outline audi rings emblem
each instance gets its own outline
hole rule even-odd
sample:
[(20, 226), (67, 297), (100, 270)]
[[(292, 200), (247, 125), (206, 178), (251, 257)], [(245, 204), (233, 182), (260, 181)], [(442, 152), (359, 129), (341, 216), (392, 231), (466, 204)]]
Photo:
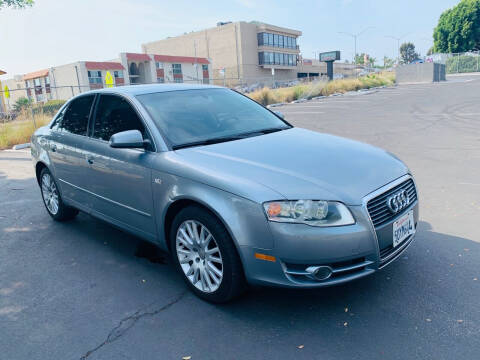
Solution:
[(402, 190), (398, 192), (387, 198), (387, 199), (386, 203), (391, 212), (395, 214), (402, 210), (408, 206), (410, 202), (410, 199), (408, 194), (406, 190)]

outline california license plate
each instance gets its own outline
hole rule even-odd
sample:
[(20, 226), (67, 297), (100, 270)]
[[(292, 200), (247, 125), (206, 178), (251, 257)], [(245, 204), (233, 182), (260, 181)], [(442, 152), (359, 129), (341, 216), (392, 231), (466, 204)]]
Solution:
[(411, 235), (415, 233), (415, 226), (414, 222), (413, 209), (399, 219), (393, 223), (393, 247), (396, 247)]

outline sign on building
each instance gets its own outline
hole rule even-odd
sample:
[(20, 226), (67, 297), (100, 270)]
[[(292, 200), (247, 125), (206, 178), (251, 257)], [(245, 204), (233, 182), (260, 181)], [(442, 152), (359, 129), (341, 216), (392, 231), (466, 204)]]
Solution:
[(106, 87), (113, 87), (114, 83), (114, 80), (110, 72), (108, 70), (106, 73), (105, 79), (105, 83)]
[(319, 61), (323, 62), (334, 61), (340, 60), (340, 51), (329, 51), (331, 52), (327, 52), (321, 53), (319, 55)]

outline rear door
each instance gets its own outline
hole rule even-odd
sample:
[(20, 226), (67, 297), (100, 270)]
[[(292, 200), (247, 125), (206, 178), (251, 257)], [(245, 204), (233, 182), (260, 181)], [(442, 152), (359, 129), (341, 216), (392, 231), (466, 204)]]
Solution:
[(154, 149), (122, 149), (110, 147), (109, 140), (112, 135), (118, 132), (135, 129), (140, 130), (145, 138), (151, 138), (142, 120), (128, 100), (118, 95), (102, 94), (98, 100), (95, 112), (92, 118), (91, 136), (81, 149), (84, 153), (89, 162), (89, 190), (95, 195), (93, 200), (92, 209), (96, 215), (123, 227), (134, 231), (145, 237), (155, 240), (156, 235), (152, 194), (151, 171), (151, 162), (155, 154)]
[(95, 97), (95, 95), (84, 95), (75, 99), (68, 104), (57, 117), (52, 127), (51, 135), (49, 141), (50, 153), (50, 158), (53, 164), (56, 179), (63, 197), (86, 212), (89, 209), (91, 201), (89, 194), (85, 191), (87, 187), (88, 178), (86, 174), (87, 163), (84, 156), (79, 151), (79, 143), (86, 140), (89, 121)]

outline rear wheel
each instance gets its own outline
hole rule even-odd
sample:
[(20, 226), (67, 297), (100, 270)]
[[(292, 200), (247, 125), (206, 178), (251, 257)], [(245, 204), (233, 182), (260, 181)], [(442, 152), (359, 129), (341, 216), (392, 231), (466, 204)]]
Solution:
[(226, 302), (240, 295), (245, 290), (245, 282), (242, 265), (232, 240), (224, 226), (216, 217), (206, 210), (197, 206), (189, 206), (178, 213), (173, 222), (170, 234), (171, 249), (175, 264), (183, 276), (188, 285), (196, 295), (208, 301), (219, 303)]
[(41, 171), (40, 178), (40, 185), (42, 197), (45, 206), (49, 214), (54, 220), (61, 221), (69, 220), (73, 218), (78, 214), (78, 210), (68, 206), (64, 204), (59, 193), (57, 185), (54, 180), (50, 172), (46, 167)]

